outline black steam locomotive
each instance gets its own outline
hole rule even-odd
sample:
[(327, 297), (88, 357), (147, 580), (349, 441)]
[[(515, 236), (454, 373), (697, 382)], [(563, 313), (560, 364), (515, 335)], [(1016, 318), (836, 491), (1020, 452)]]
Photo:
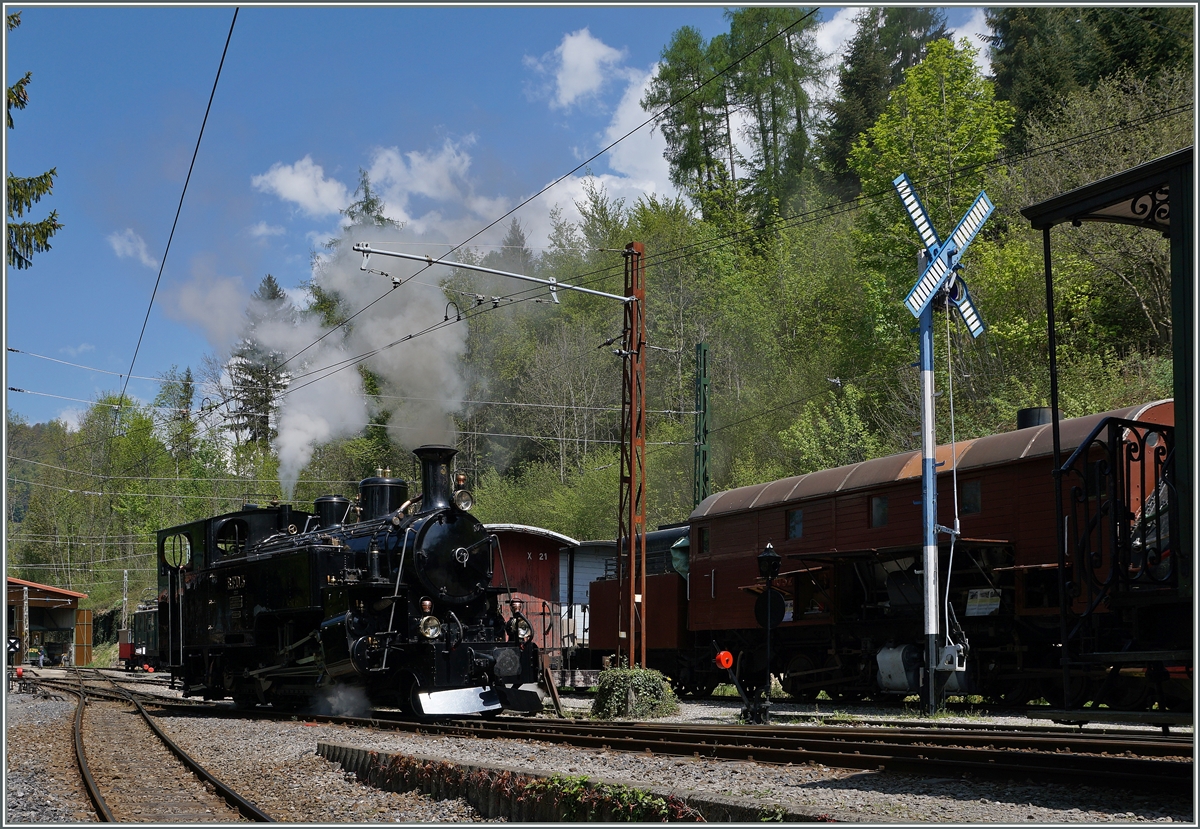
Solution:
[(539, 658), (529, 622), (515, 606), (507, 620), (500, 612), (499, 598), (506, 588), (492, 585), (494, 539), (468, 511), (472, 500), (465, 490), (452, 491), (450, 462), (457, 450), (446, 446), (425, 446), (415, 450), (422, 467), (422, 493), (410, 499), (405, 481), (381, 475), (361, 481), (357, 504), (339, 495), (316, 498), (314, 514), (283, 505), (247, 506), (241, 510), (157, 532), (159, 587), (159, 641), (163, 659), (187, 695), (299, 709), (342, 696), (348, 687), (361, 688), (370, 704), (394, 705), (415, 715), (498, 714), (503, 708), (527, 713), (542, 708), (538, 692), (520, 686), (538, 681)]

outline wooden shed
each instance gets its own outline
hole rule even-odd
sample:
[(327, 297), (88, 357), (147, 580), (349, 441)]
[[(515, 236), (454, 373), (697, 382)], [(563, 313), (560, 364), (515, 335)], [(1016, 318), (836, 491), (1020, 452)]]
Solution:
[(23, 663), (32, 648), (46, 648), (48, 656), (56, 664), (61, 662), (63, 655), (69, 651), (71, 664), (78, 665), (90, 663), (92, 659), (92, 610), (79, 608), (79, 599), (88, 598), (86, 594), (7, 576), (7, 621), (6, 626), (10, 647), (16, 649), (9, 657), (18, 664)]

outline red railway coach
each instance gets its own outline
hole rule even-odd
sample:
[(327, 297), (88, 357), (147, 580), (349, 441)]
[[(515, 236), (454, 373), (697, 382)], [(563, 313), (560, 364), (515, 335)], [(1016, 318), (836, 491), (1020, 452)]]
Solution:
[[(961, 530), (955, 542), (939, 537), (939, 597), (943, 645), (953, 656), (944, 675), (946, 693), (979, 694), (1016, 705), (1041, 696), (1064, 706), (1092, 699), (1120, 708), (1139, 708), (1154, 700), (1173, 707), (1191, 705), (1192, 621), (1190, 562), (1170, 550), (1172, 401), (1163, 401), (1060, 422), (1064, 520), (1068, 543), (1065, 578), (1060, 580), (1052, 427), (1047, 424), (938, 447), (938, 524)], [(646, 601), (651, 635), (646, 662), (670, 675), (680, 690), (704, 694), (727, 676), (712, 663), (718, 649), (733, 652), (738, 678), (752, 691), (766, 684), (765, 599), (756, 559), (769, 542), (783, 559), (771, 599), (785, 611), (771, 633), (770, 669), (791, 696), (810, 699), (822, 690), (837, 700), (918, 693), (925, 682), (920, 452), (908, 452), (715, 494), (700, 504), (690, 516), (690, 557), (684, 575), (671, 571), (648, 575)], [(663, 620), (673, 602), (653, 599), (682, 593), (680, 625)], [(593, 630), (618, 626), (595, 608)]]

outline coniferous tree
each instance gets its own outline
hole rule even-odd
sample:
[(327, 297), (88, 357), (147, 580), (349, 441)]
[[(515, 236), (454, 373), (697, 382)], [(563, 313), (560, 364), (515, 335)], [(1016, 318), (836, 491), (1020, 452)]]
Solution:
[(1015, 104), (1016, 125), (1009, 142), (1018, 149), (1024, 146), (1026, 122), (1031, 118), (1042, 118), (1075, 91), (1093, 89), (1100, 81), (1128, 68), (1144, 76), (1175, 68), (1192, 69), (1194, 51), (1193, 9), (1180, 7), (1117, 8), (1104, 6), (1091, 8), (1067, 7), (1022, 7), (987, 9), (986, 18), (993, 33), (988, 39), (997, 97)]
[[(8, 264), (18, 269), (30, 268), (34, 253), (43, 253), (51, 249), (50, 240), (62, 226), (57, 219), (57, 211), (52, 211), (48, 217), (39, 221), (14, 221), (23, 217), (37, 203), (52, 192), (56, 168), (32, 177), (21, 177), (8, 173), (6, 179), (7, 201), (7, 234), (6, 251)], [(18, 81), (7, 88), (6, 112), (8, 129), (15, 128), (11, 111), (24, 109), (28, 102), (27, 86), (33, 74), (27, 71)], [(20, 25), (20, 12), (7, 15), (7, 27), (10, 32)]]
[(228, 424), (243, 445), (256, 444), (265, 447), (276, 434), (274, 426), (279, 396), (287, 388), (288, 376), (280, 363), (288, 356), (264, 344), (254, 333), (260, 326), (273, 323), (289, 323), (294, 319), (295, 309), (285, 293), (271, 274), (266, 274), (254, 296), (247, 314), (246, 333), (235, 347), (227, 366), (231, 387)]
[(889, 93), (903, 82), (904, 71), (922, 61), (928, 43), (947, 36), (944, 16), (938, 9), (902, 7), (865, 9), (856, 19), (857, 28), (839, 72), (837, 97), (831, 104), (825, 130), (818, 140), (825, 165), (842, 197), (855, 196), (859, 189), (859, 180), (849, 166), (850, 151), (858, 137), (873, 125), (886, 106)]
[(727, 63), (727, 37), (720, 36), (706, 43), (698, 30), (686, 25), (676, 31), (662, 53), (659, 67), (641, 104), (646, 112), (665, 111), (656, 123), (668, 145), (664, 155), (670, 164), (671, 180), (676, 186), (691, 192), (713, 187), (724, 176), (736, 181), (733, 141), (730, 128), (730, 101), (726, 78), (714, 77)]
[(772, 216), (799, 193), (801, 176), (807, 165), (815, 119), (815, 110), (806, 87), (823, 79), (822, 56), (815, 43), (816, 16), (805, 17), (805, 8), (773, 8), (744, 8), (727, 11), (726, 15), (730, 22), (729, 47), (731, 54), (745, 56), (730, 74), (733, 101), (751, 121), (745, 136), (753, 147), (749, 160), (750, 193), (754, 213), (761, 217)]

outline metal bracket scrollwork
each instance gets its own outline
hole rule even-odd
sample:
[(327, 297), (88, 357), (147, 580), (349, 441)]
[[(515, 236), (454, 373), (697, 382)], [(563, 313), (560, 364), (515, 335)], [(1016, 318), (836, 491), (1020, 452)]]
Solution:
[(1132, 199), (1130, 203), (1130, 210), (1133, 216), (1142, 218), (1146, 225), (1154, 227), (1170, 226), (1170, 210), (1169, 187), (1163, 186), (1149, 192), (1141, 194)]

